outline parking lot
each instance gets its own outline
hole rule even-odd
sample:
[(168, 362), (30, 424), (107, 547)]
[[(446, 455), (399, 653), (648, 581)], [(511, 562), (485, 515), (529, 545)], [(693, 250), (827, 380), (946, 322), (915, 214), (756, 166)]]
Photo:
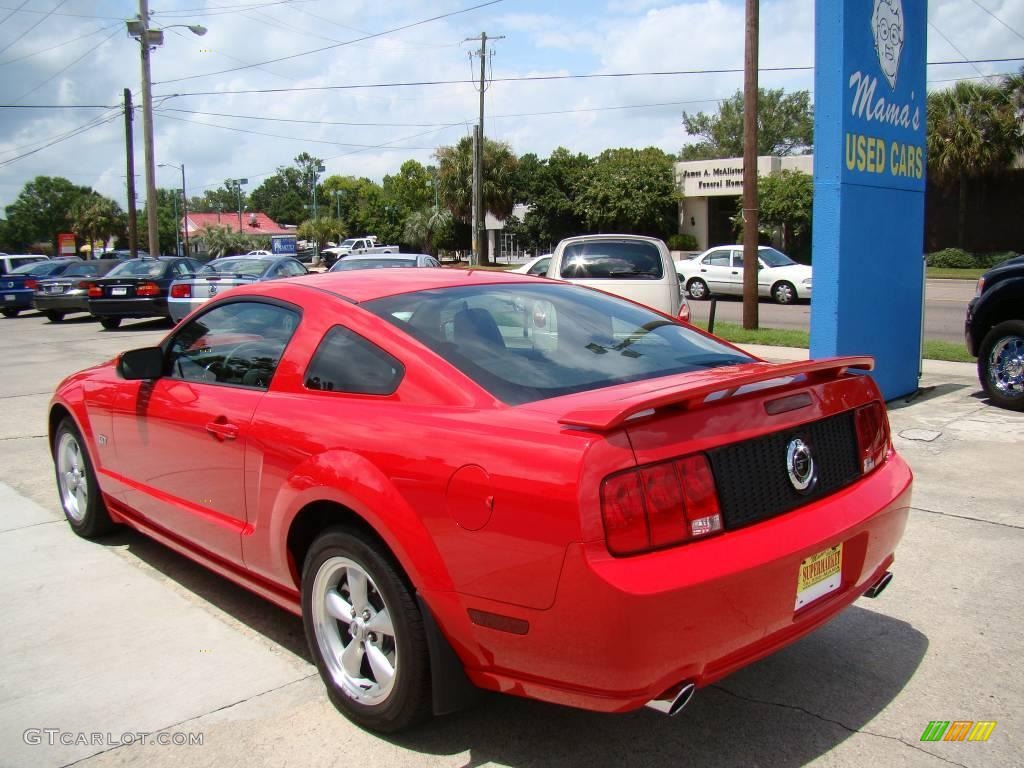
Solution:
[[(969, 364), (928, 364), (920, 397), (890, 403), (893, 438), (916, 473), (914, 510), (893, 569), (895, 580), (878, 600), (862, 599), (832, 623), (774, 656), (699, 692), (684, 713), (671, 720), (648, 710), (617, 716), (591, 714), (506, 696), (486, 695), (475, 709), (438, 719), (406, 736), (385, 739), (357, 729), (331, 707), (308, 656), (301, 621), (134, 532), (122, 531), (98, 544), (78, 539), (66, 528), (57, 500), (45, 429), (48, 398), (63, 376), (131, 348), (153, 344), (170, 330), (167, 323), (131, 321), (109, 332), (84, 317), (53, 325), (34, 312), (0, 322), (0, 401), (4, 408), (0, 426), (0, 603), (4, 608), (0, 647), (0, 766), (202, 765), (548, 766), (552, 765), (865, 766), (1024, 766), (1021, 586), (1024, 582), (1024, 515), (1020, 501), (1024, 416), (988, 406)], [(933, 721), (996, 721), (987, 742), (921, 742), (922, 732)], [(759, 348), (756, 353), (780, 357), (800, 352)]]

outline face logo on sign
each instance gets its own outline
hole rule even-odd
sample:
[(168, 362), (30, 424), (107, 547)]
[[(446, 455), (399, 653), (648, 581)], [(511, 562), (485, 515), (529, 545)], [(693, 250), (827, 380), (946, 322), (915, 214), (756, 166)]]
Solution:
[(876, 51), (881, 69), (891, 87), (895, 89), (904, 38), (904, 20), (902, 0), (874, 0), (874, 8), (871, 19), (872, 29)]

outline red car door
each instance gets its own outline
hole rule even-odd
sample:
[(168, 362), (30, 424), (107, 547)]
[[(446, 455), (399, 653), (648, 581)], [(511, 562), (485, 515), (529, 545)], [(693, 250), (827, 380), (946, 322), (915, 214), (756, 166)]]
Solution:
[(125, 487), (124, 501), (144, 518), (208, 551), (236, 563), (241, 563), (241, 536), (248, 528), (245, 500), (245, 455), (247, 435), (256, 406), (264, 395), (280, 357), (299, 319), (296, 312), (276, 305), (250, 300), (220, 304), (179, 329), (166, 347), (166, 375), (154, 381), (125, 381), (120, 389), (114, 409), (112, 429), (116, 450), (116, 464)]

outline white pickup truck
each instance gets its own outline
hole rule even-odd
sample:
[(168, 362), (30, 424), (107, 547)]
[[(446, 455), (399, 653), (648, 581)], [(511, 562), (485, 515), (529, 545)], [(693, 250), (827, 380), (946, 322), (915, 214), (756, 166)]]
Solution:
[(581, 284), (624, 297), (685, 321), (689, 321), (689, 308), (681, 290), (676, 271), (666, 244), (658, 239), (634, 235), (616, 235), (610, 234), (572, 237), (561, 241), (553, 253), (545, 276), (551, 278)]
[(347, 255), (390, 253), (399, 253), (399, 245), (379, 245), (375, 236), (367, 236), (358, 238), (349, 238), (343, 241), (335, 250), (339, 257)]

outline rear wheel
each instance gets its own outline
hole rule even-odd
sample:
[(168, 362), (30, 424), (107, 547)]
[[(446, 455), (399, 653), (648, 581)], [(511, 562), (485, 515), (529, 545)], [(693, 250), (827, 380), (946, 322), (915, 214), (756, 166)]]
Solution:
[(355, 531), (337, 527), (324, 532), (314, 541), (306, 558), (302, 580), (302, 614), (307, 640), (332, 703), (347, 717), (363, 727), (382, 732), (396, 732), (410, 728), (430, 716), (431, 708), (429, 661), (423, 621), (412, 592), (384, 551)]
[(61, 505), (72, 530), (81, 537), (91, 539), (107, 533), (114, 528), (99, 490), (92, 464), (79, 431), (70, 418), (65, 418), (58, 427), (53, 447), (56, 477)]
[(794, 303), (797, 299), (797, 295), (795, 287), (791, 283), (784, 281), (780, 281), (773, 286), (772, 291), (772, 296), (776, 303), (784, 305)]
[(1024, 320), (1008, 320), (997, 325), (985, 336), (979, 349), (978, 366), (979, 379), (986, 393), (995, 403), (1001, 407), (1013, 410), (1024, 410)]
[(16, 309), (5, 308), (0, 311), (4, 317), (8, 318), (12, 318), (18, 316), (20, 310)]
[(99, 319), (101, 324), (104, 329), (111, 330), (116, 329), (120, 326), (122, 318), (118, 317), (100, 317)]
[(690, 297), (696, 300), (702, 300), (708, 298), (710, 292), (706, 283), (701, 278), (693, 278), (687, 285), (687, 291)]
[(59, 323), (64, 319), (65, 313), (60, 311), (54, 310), (48, 310), (45, 314), (48, 320), (53, 323)]

